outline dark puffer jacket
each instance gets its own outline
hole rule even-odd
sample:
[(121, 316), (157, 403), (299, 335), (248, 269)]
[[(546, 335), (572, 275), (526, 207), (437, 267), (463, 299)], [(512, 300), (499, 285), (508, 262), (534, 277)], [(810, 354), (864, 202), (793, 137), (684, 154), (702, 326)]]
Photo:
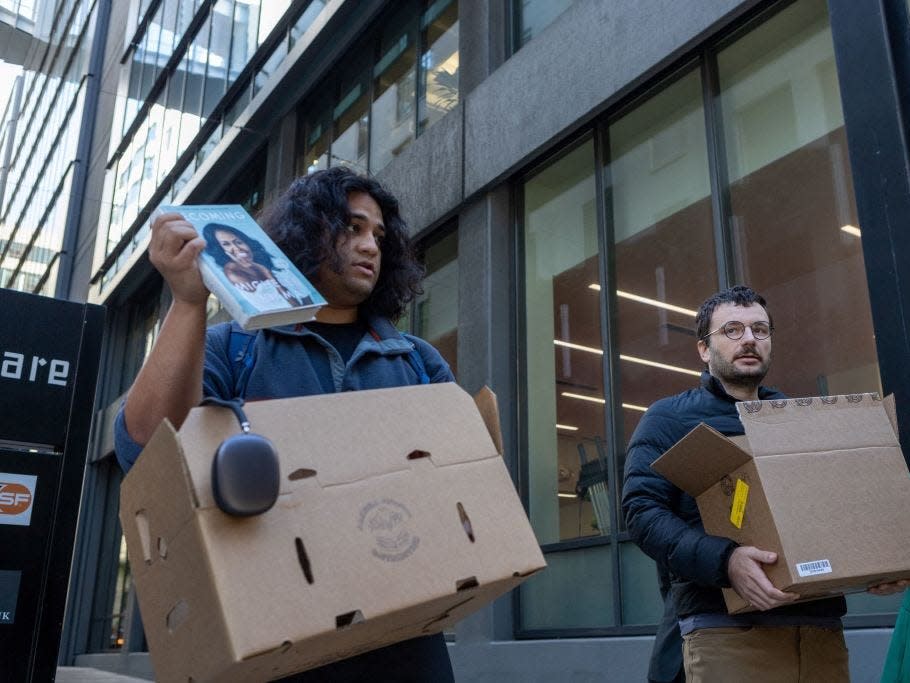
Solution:
[[(705, 613), (727, 613), (720, 588), (730, 586), (726, 568), (729, 557), (736, 545), (732, 540), (706, 534), (694, 499), (652, 470), (650, 464), (702, 421), (724, 435), (740, 435), (744, 431), (735, 408), (735, 401), (716, 379), (705, 371), (699, 388), (659, 400), (650, 406), (632, 436), (627, 455), (622, 501), (623, 512), (629, 533), (646, 554), (669, 568), (672, 582), (671, 594), (679, 617)], [(775, 608), (765, 613), (812, 617), (839, 617), (845, 613), (846, 605), (843, 596)], [(780, 392), (762, 387), (758, 390), (760, 399), (785, 398)]]

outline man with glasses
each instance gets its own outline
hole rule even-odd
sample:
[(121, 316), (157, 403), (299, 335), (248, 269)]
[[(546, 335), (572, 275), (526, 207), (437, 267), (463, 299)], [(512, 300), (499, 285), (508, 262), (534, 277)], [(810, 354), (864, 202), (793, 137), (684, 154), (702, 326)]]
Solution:
[[(622, 505), (628, 530), (641, 549), (670, 571), (672, 600), (682, 636), (685, 673), (687, 681), (815, 681), (826, 683), (849, 680), (848, 661), (841, 621), (847, 605), (841, 596), (791, 605), (798, 595), (777, 590), (769, 581), (762, 567), (778, 560), (775, 553), (706, 534), (694, 500), (651, 469), (650, 464), (702, 421), (726, 436), (744, 433), (735, 408), (735, 402), (783, 398), (781, 392), (761, 386), (771, 361), (773, 323), (764, 298), (748, 287), (736, 286), (712, 295), (701, 306), (696, 317), (697, 350), (706, 367), (699, 387), (653, 403), (642, 418), (631, 439), (627, 456)], [(730, 586), (757, 611), (735, 615), (727, 614), (721, 590)], [(652, 674), (659, 669), (654, 663), (672, 658), (672, 641), (663, 640), (664, 646), (652, 654)]]

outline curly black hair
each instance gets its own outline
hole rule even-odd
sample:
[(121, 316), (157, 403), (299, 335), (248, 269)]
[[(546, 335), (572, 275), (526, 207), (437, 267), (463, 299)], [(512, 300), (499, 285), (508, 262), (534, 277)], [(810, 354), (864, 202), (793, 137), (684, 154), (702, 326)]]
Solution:
[(773, 322), (764, 297), (746, 285), (736, 285), (712, 295), (702, 303), (696, 315), (695, 324), (696, 339), (709, 342), (707, 335), (711, 332), (710, 328), (711, 318), (715, 309), (720, 305), (726, 303), (731, 303), (738, 306), (749, 306), (753, 304), (761, 305), (768, 312), (769, 322), (773, 326)]
[(218, 265), (222, 267), (233, 261), (220, 244), (215, 235), (216, 231), (224, 231), (229, 232), (240, 238), (249, 246), (254, 262), (264, 266), (271, 271), (279, 270), (274, 263), (271, 257), (261, 243), (250, 237), (242, 231), (234, 227), (218, 223), (207, 223), (201, 231), (206, 243), (205, 251), (210, 254)]
[(424, 267), (417, 261), (406, 224), (400, 214), (397, 199), (372, 178), (361, 175), (346, 167), (338, 166), (300, 177), (259, 216), (260, 225), (295, 264), (319, 288), (318, 273), (320, 265), (327, 260), (331, 268), (337, 272), (341, 272), (341, 262), (335, 247), (351, 221), (347, 196), (353, 192), (367, 193), (377, 202), (382, 214), (385, 232), (381, 245), (381, 266), (377, 283), (370, 295), (360, 306), (361, 313), (384, 316), (396, 320), (403, 314), (408, 303), (423, 291), (420, 284), (425, 272)]

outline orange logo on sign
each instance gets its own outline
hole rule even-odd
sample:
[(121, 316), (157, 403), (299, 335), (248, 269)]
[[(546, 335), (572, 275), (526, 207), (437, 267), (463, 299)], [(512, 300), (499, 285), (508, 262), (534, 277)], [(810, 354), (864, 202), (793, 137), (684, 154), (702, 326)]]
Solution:
[(32, 502), (32, 495), (29, 489), (24, 485), (17, 483), (6, 483), (0, 482), (0, 515), (17, 515), (27, 511)]

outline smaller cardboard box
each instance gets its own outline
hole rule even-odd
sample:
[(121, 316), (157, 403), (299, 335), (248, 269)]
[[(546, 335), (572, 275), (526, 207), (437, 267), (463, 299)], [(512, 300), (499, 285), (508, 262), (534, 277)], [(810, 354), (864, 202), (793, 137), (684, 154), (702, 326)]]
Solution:
[(279, 453), (282, 481), (279, 501), (268, 512), (251, 518), (228, 517), (215, 504), (211, 487), (211, 458), (222, 439), (239, 432), (237, 420), (227, 408), (193, 409), (179, 432), (163, 422), (122, 484), (120, 516), (157, 681), (199, 682), (269, 681), (395, 642), (444, 630), (544, 567), (544, 559), (502, 458), (495, 398), (487, 389), (474, 400), (453, 383), (255, 402), (244, 406), (254, 432), (270, 437)]
[[(898, 442), (893, 396), (882, 401), (877, 393), (737, 403), (737, 409), (746, 435), (729, 439), (702, 423), (652, 464), (653, 469), (695, 498), (707, 533), (778, 553), (778, 562), (764, 568), (774, 587), (811, 599), (860, 590), (878, 583), (910, 578), (910, 476)], [(729, 613), (750, 611), (749, 604), (730, 588), (723, 591)]]

